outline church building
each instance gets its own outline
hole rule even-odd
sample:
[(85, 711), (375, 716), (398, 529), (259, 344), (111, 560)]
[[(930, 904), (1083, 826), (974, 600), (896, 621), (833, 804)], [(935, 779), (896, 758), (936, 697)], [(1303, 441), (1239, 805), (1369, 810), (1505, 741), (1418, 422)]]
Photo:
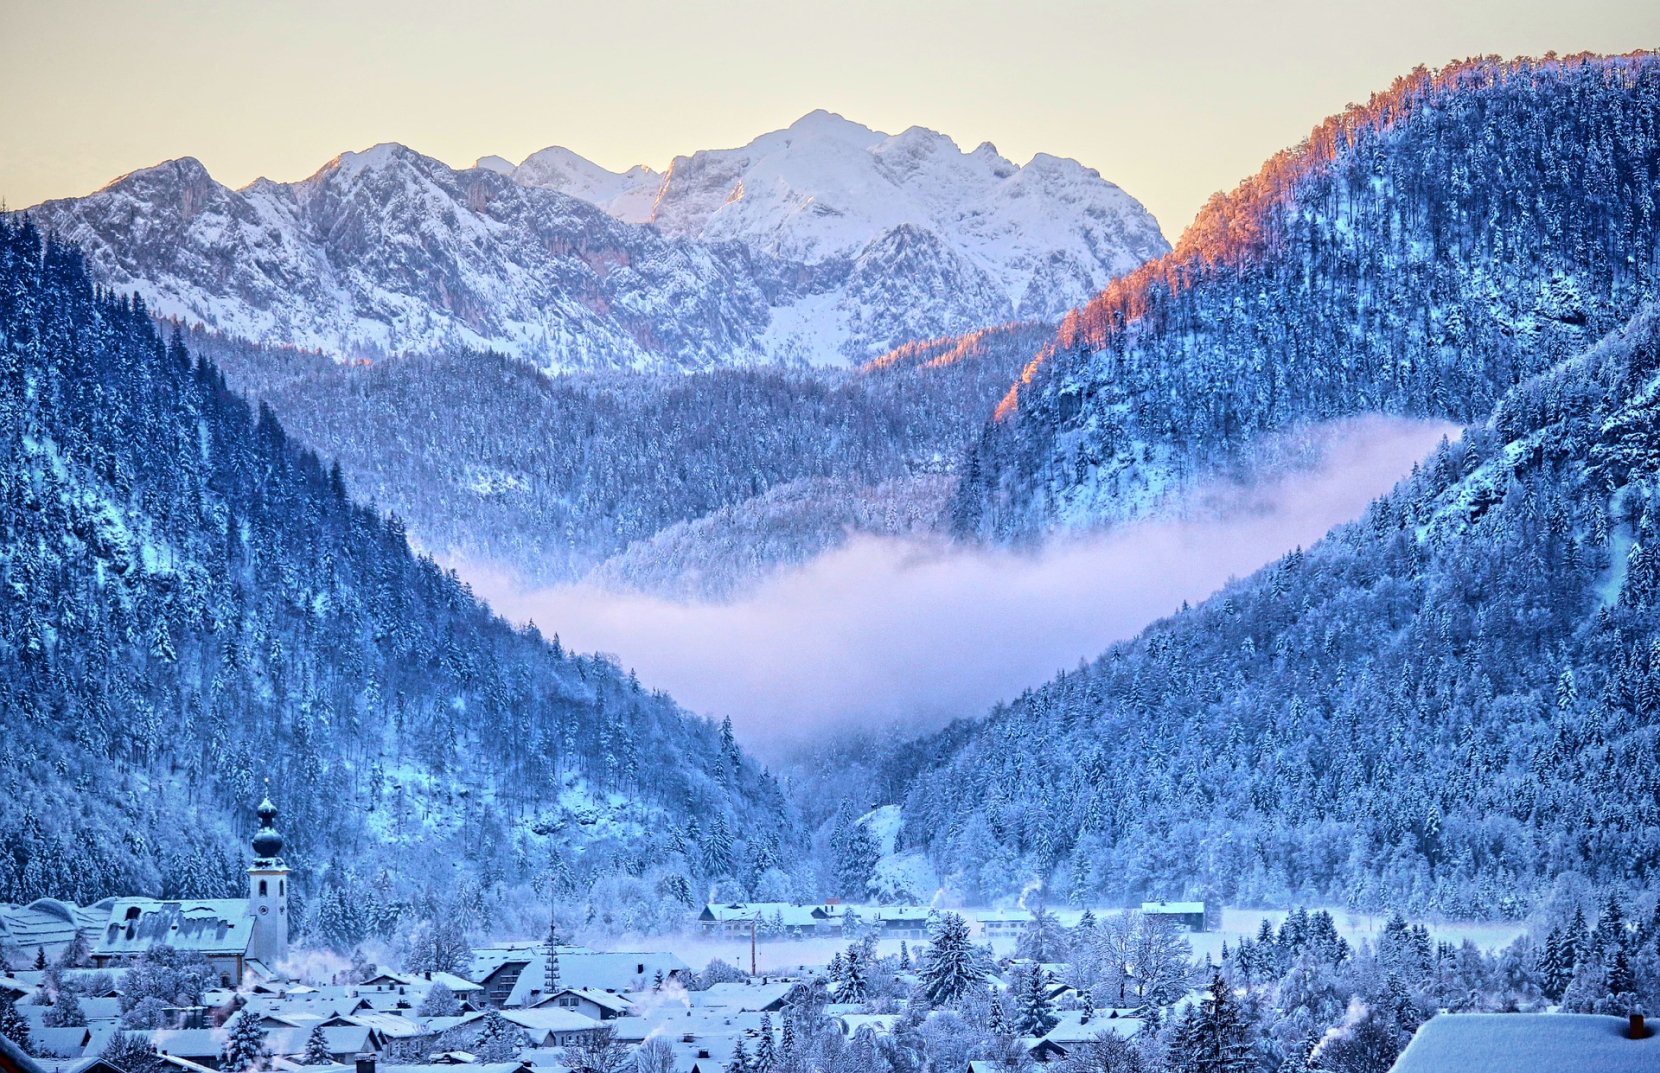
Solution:
[(109, 911), (99, 932), (90, 938), (92, 964), (99, 968), (123, 964), (159, 944), (204, 956), (219, 974), (221, 986), (238, 987), (250, 973), (265, 978), (274, 978), (276, 965), (287, 956), (289, 929), (287, 914), (287, 867), (280, 855), (284, 842), (274, 826), (277, 810), (267, 798), (257, 808), (260, 827), (252, 840), (253, 859), (249, 871), (247, 899), (162, 899), (130, 897), (107, 900)]

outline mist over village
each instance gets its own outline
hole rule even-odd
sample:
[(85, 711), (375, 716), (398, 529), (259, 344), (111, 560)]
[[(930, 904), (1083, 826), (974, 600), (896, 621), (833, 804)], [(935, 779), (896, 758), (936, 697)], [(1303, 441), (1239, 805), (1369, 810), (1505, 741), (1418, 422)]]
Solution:
[(1282, 0), (1249, 13), (1209, 3), (774, 5), (295, 4), (262, 8), (11, 6), (0, 47), (0, 1073), (1615, 1073), (1660, 1069), (1660, 63), (1660, 11), (1621, 1), (1358, 5)]

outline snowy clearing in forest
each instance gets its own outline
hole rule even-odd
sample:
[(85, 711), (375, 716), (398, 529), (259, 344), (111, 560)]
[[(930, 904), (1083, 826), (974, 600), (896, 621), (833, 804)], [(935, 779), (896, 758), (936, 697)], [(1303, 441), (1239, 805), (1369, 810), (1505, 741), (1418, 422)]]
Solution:
[(861, 536), (795, 570), (771, 576), (744, 597), (730, 603), (685, 603), (579, 585), (526, 590), (508, 572), (486, 563), (456, 563), (457, 570), (499, 611), (513, 620), (555, 624), (566, 647), (615, 653), (651, 687), (665, 689), (687, 708), (717, 717), (729, 715), (748, 746), (775, 757), (849, 727), (925, 732), (955, 718), (972, 717), (1131, 636), (1158, 618), (1212, 595), (1232, 577), (1243, 576), (1357, 516), (1456, 428), (1443, 423), (1370, 417), (1335, 422), (1317, 431), (1317, 462), (1252, 483), (1218, 481), (1186, 494), (1160, 518), (1121, 526), (1105, 533), (1056, 541), (1034, 552)]

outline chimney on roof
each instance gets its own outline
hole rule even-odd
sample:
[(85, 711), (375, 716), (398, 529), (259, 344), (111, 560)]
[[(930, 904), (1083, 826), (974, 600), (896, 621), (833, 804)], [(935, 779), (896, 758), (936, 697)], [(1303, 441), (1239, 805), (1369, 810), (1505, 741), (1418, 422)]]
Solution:
[(372, 1053), (359, 1053), (355, 1059), (355, 1073), (375, 1073), (376, 1069), (376, 1056)]
[(1644, 1014), (1634, 1012), (1629, 1015), (1629, 1025), (1627, 1035), (1629, 1039), (1645, 1039), (1651, 1034), (1645, 1023)]

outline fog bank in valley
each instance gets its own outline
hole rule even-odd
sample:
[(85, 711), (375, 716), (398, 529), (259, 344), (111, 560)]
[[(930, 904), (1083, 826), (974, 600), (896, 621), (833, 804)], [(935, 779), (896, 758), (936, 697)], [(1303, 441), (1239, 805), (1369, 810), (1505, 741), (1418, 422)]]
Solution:
[(858, 537), (798, 568), (770, 576), (742, 598), (727, 603), (688, 603), (579, 585), (530, 590), (486, 563), (457, 563), (457, 569), (497, 610), (516, 621), (532, 620), (573, 650), (612, 652), (650, 687), (665, 689), (689, 709), (717, 717), (729, 714), (746, 744), (772, 757), (844, 728), (894, 725), (919, 733), (957, 717), (975, 716), (1143, 629), (1148, 623), (1214, 591), (1356, 516), (1457, 428), (1440, 423), (1364, 418), (1333, 423), (1319, 432), (1313, 466), (1250, 483), (1220, 481), (1192, 491), (1167, 518), (1128, 524), (1100, 534), (1057, 539), (1035, 552), (980, 548), (945, 542)]

